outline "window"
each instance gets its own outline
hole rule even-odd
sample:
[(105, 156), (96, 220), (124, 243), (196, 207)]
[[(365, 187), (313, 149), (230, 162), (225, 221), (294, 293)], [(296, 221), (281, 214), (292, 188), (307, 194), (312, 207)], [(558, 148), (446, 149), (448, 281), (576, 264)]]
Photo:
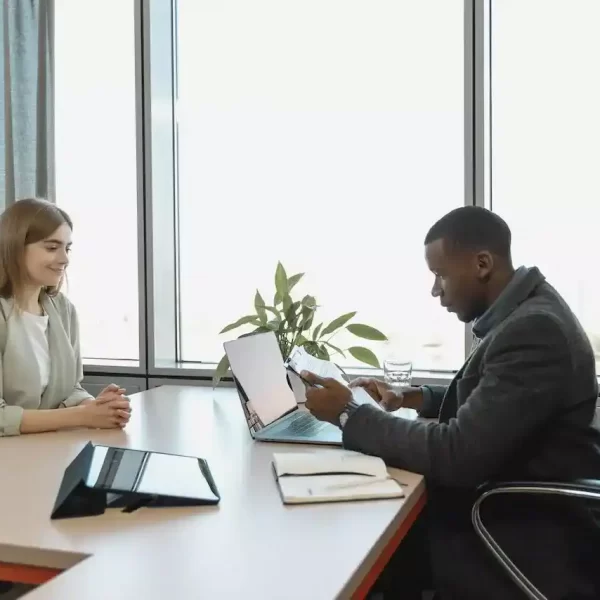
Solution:
[(115, 0), (96, 2), (77, 0), (55, 0), (56, 175), (57, 203), (71, 214), (74, 224), (74, 240), (67, 292), (78, 309), (81, 329), (82, 353), (85, 358), (118, 359), (139, 359), (137, 215), (135, 56), (134, 3)]
[[(376, 3), (341, 0), (294, 2), (283, 0), (229, 0), (217, 3), (200, 0), (178, 0), (178, 171), (180, 242), (181, 357), (187, 361), (217, 362), (223, 353), (219, 329), (252, 310), (255, 288), (272, 298), (275, 266), (281, 260), (289, 273), (306, 272), (300, 292), (315, 294), (323, 321), (355, 309), (358, 321), (378, 327), (392, 339), (388, 349), (374, 343), (372, 350), (412, 358), (416, 369), (455, 369), (464, 359), (464, 327), (451, 315), (447, 314), (429, 294), (433, 281), (424, 261), (423, 238), (435, 220), (464, 202), (464, 8), (463, 0), (382, 0)], [(339, 336), (338, 345), (353, 344)]]
[(600, 48), (597, 29), (600, 24), (600, 4), (594, 0), (500, 0), (491, 3), (491, 183), (489, 191), (492, 208), (507, 220), (513, 231), (513, 251), (516, 264), (537, 265), (550, 281), (565, 297), (584, 325), (600, 359), (600, 286), (595, 270), (596, 237), (600, 217), (598, 167), (600, 159), (600, 82), (595, 75)]

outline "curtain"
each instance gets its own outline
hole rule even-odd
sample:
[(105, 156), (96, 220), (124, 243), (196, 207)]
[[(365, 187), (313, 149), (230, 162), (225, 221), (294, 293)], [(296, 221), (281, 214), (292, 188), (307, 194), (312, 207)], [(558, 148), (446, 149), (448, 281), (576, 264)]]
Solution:
[(0, 16), (0, 47), (2, 51), (2, 64), (0, 70), (0, 176), (0, 209), (20, 198), (36, 196), (54, 201), (54, 145), (53, 70), (54, 0), (1, 0), (2, 4)]

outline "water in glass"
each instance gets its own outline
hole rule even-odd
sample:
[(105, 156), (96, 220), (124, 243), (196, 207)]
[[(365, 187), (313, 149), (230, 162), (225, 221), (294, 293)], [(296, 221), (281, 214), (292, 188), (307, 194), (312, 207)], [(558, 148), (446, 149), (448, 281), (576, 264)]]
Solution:
[(394, 387), (410, 387), (412, 378), (412, 361), (388, 360), (384, 360), (384, 378), (385, 382)]

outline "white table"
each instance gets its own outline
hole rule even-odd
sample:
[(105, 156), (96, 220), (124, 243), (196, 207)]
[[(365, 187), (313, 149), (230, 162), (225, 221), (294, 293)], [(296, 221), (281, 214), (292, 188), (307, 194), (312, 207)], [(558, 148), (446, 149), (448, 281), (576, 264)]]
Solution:
[[(36, 583), (48, 581), (27, 595), (28, 600), (106, 600), (183, 598), (321, 600), (336, 598), (363, 598), (425, 503), (423, 477), (407, 472), (394, 473), (407, 485), (405, 499), (310, 505), (287, 507), (282, 504), (270, 464), (273, 451), (316, 451), (314, 446), (260, 443), (251, 440), (234, 390), (193, 387), (161, 387), (132, 396), (133, 417), (126, 431), (79, 430), (0, 439), (0, 579)], [(101, 516), (51, 521), (50, 515), (65, 467), (89, 440), (103, 444), (207, 457), (222, 498), (218, 507), (160, 509), (144, 508), (127, 515), (113, 508)]]

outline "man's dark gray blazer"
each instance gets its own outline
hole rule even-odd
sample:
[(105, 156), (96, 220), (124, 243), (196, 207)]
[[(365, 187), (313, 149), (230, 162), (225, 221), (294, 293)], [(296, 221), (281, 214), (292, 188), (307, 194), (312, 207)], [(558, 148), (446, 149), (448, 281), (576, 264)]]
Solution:
[[(434, 574), (439, 590), (458, 600), (507, 599), (523, 597), (490, 558), (471, 527), (470, 512), (477, 486), (489, 480), (600, 478), (600, 437), (595, 411), (598, 394), (594, 355), (588, 338), (567, 304), (536, 268), (528, 269), (521, 267), (493, 306), (472, 327), (478, 344), (449, 387), (425, 387), (422, 416), (439, 417), (439, 424), (404, 420), (368, 405), (359, 406), (350, 416), (343, 431), (344, 447), (381, 457), (390, 465), (425, 475), (428, 492), (429, 543)], [(490, 500), (481, 517), (522, 571), (551, 598), (600, 598), (600, 587), (590, 581), (586, 553), (597, 531), (591, 511), (577, 511), (560, 502), (548, 500), (514, 500), (502, 498)]]

